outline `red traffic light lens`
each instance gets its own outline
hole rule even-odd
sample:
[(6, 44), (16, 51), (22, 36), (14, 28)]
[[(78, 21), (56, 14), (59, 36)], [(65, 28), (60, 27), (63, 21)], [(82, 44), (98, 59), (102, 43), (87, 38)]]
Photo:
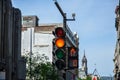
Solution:
[(65, 33), (62, 27), (59, 27), (55, 29), (55, 33), (57, 37), (64, 37), (65, 35)]

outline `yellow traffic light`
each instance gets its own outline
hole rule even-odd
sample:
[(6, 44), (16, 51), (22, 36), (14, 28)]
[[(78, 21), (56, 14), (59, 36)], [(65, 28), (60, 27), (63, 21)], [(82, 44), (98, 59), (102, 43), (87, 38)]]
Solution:
[(65, 48), (66, 44), (66, 40), (65, 42), (66, 38), (65, 35), (66, 37), (66, 32), (65, 32), (63, 27), (57, 27), (57, 29), (56, 27), (53, 33), (53, 34), (55, 37), (53, 40), (53, 57), (56, 59), (52, 60), (55, 62), (53, 62), (59, 71), (60, 70), (65, 69), (66, 65), (66, 46)]
[(65, 43), (64, 39), (60, 38), (57, 38), (55, 41), (55, 45), (59, 48), (60, 48), (64, 47)]

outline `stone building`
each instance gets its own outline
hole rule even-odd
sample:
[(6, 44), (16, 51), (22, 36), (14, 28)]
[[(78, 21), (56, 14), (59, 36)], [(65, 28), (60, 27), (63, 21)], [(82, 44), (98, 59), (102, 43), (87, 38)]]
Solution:
[(25, 78), (25, 63), (26, 63), (24, 59), (24, 58), (21, 57), (21, 11), (18, 9), (13, 7), (11, 1), (12, 0), (0, 0), (0, 79), (11, 80), (17, 80), (21, 79), (24, 80)]
[(114, 80), (120, 80), (117, 78), (120, 78), (120, 15), (119, 6), (117, 6), (115, 11), (116, 15), (115, 22), (115, 26), (117, 34), (116, 46), (114, 56), (114, 60), (113, 58), (114, 64), (114, 72), (113, 70), (114, 74)]

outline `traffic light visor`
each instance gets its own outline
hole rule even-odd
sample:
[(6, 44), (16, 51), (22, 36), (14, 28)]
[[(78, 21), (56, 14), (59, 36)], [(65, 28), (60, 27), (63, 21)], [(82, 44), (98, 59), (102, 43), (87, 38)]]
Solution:
[(60, 48), (64, 47), (65, 43), (64, 39), (60, 38), (57, 38), (55, 41), (56, 46), (59, 48)]
[(57, 37), (64, 37), (65, 36), (65, 32), (64, 32), (63, 28), (59, 27), (55, 29), (55, 33)]

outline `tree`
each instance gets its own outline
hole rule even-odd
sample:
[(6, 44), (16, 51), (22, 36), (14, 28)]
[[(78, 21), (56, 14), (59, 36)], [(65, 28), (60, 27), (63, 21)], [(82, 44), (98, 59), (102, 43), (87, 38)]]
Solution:
[[(42, 55), (38, 54), (40, 55), (33, 55), (32, 53), (31, 61), (30, 63), (30, 58), (29, 55), (25, 55), (26, 61), (27, 61), (26, 66), (26, 73), (27, 71), (26, 75), (26, 79), (30, 79), (31, 78), (35, 80), (58, 80), (58, 76), (52, 65), (48, 60), (49, 60), (48, 57), (43, 54)], [(30, 65), (31, 63), (31, 72), (30, 69)]]
[(77, 80), (92, 80), (92, 77), (91, 76), (87, 76), (86, 79), (82, 79), (80, 78)]

